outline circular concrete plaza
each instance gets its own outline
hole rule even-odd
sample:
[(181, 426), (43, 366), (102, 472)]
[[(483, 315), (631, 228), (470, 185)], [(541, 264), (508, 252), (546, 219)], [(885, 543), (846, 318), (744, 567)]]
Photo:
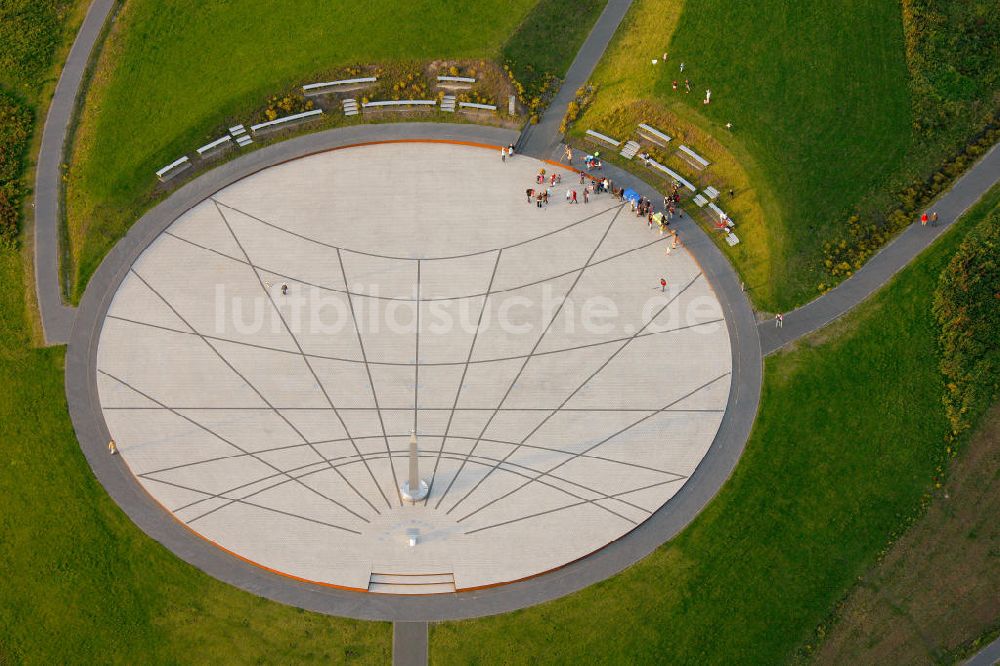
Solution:
[[(397, 593), (453, 592), (525, 579), (577, 560), (626, 535), (677, 494), (713, 443), (729, 397), (732, 354), (722, 308), (695, 260), (605, 193), (584, 204), (577, 174), (521, 155), (502, 164), (498, 150), (470, 145), (402, 142), (330, 150), (265, 169), (223, 189), (179, 217), (144, 250), (120, 283), (100, 329), (95, 377), (103, 419), (129, 469), (148, 494), (194, 533), (253, 564), (302, 580), (352, 589)], [(410, 432), (417, 433), (419, 474), (431, 489), (427, 500), (409, 504), (398, 490), (408, 476)], [(564, 176), (544, 209), (527, 203), (525, 193), (541, 167)], [(580, 204), (565, 203), (565, 189), (577, 189)]]

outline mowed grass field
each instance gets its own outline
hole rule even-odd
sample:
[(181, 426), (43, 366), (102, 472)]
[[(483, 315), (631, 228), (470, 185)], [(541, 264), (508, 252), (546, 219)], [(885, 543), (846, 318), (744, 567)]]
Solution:
[[(761, 2), (637, 0), (592, 80), (601, 87), (594, 105), (578, 124), (578, 133), (617, 109), (643, 99), (661, 105), (670, 122), (667, 131), (695, 127), (690, 143), (700, 131), (710, 133), (729, 153), (705, 154), (719, 163), (702, 174), (685, 165), (681, 173), (696, 179), (715, 173), (726, 187), (737, 187), (736, 202), (724, 202), (723, 209), (732, 209), (744, 244), (728, 252), (745, 280), (757, 307), (778, 312), (817, 296), (822, 243), (845, 221), (851, 210), (897, 175), (912, 144), (910, 93), (900, 4), (892, 0), (843, 0), (836, 2), (773, 0)], [(711, 104), (703, 105), (706, 89), (712, 90)], [(748, 179), (753, 189), (748, 195), (740, 186)], [(691, 147), (706, 153), (711, 147), (692, 143)], [(685, 93), (685, 79), (690, 80), (691, 93)]]
[(346, 66), (371, 62), (498, 57), (503, 43), (525, 18), (538, 0), (481, 1), (457, 4), (440, 0), (369, 0), (332, 3), (315, 0), (262, 4), (241, 0), (226, 2), (127, 0), (108, 39), (88, 95), (72, 158), (68, 186), (68, 217), (77, 286), (81, 285), (149, 200), (157, 169), (199, 146), (218, 125), (260, 106), (270, 95)]
[(967, 230), (1000, 204), (1000, 188), (995, 188), (986, 200), (877, 296), (844, 319), (800, 342), (795, 348), (767, 358), (760, 414), (740, 464), (721, 492), (681, 535), (620, 575), (567, 598), (508, 615), (434, 626), (430, 644), (434, 663), (744, 663), (777, 663), (789, 659), (884, 548), (889, 535), (917, 510), (942, 457), (949, 426), (944, 413), (931, 299), (940, 273)]
[[(718, 127), (733, 122), (732, 138), (745, 144), (778, 203), (777, 218), (768, 220), (770, 236), (779, 237), (770, 284), (750, 286), (771, 294), (766, 300), (778, 311), (818, 295), (822, 244), (869, 194), (887, 185), (904, 166), (903, 161), (912, 145), (910, 92), (900, 3), (896, 0), (841, 0), (837, 2), (774, 0), (757, 3), (735, 3), (722, 0), (688, 3), (670, 43), (670, 62), (661, 70), (654, 91), (659, 98), (697, 110), (705, 121)], [(690, 95), (671, 91), (674, 78), (690, 78), (693, 91)], [(706, 89), (712, 89), (711, 105), (701, 104)], [(679, 62), (687, 64), (681, 76)]]
[(66, 410), (63, 381), (64, 348), (33, 349), (25, 319), (21, 259), (16, 251), (0, 249), (0, 340), (0, 451), (4, 460), (0, 468), (0, 560), (4, 576), (0, 589), (0, 663), (345, 663), (384, 664), (390, 661), (391, 626), (386, 623), (360, 622), (313, 614), (265, 600), (219, 582), (184, 563), (137, 529), (113, 502), (93, 476), (81, 452)]

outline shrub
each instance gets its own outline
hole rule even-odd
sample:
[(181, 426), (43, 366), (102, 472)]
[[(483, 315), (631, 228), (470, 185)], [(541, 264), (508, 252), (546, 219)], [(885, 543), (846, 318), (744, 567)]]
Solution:
[(23, 174), (25, 154), (32, 130), (33, 116), (29, 108), (10, 95), (0, 91), (0, 242), (10, 242), (16, 238), (20, 216), (21, 188), (20, 178)]
[(1000, 392), (1000, 258), (1000, 212), (994, 211), (967, 236), (946, 268), (942, 271), (933, 301), (933, 311), (939, 331), (938, 338), (941, 353), (940, 368), (946, 383), (944, 402), (953, 433), (957, 435), (968, 428), (978, 415), (989, 406)]
[(62, 24), (65, 15), (72, 3), (67, 0), (3, 0), (0, 4), (0, 80), (18, 88), (34, 88), (40, 85), (52, 61), (53, 54), (61, 37)]

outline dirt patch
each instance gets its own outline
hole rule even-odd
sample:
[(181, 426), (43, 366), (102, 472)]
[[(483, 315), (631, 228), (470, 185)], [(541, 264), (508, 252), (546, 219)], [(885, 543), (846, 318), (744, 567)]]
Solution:
[(949, 661), (971, 641), (998, 626), (1000, 615), (1000, 517), (1000, 402), (988, 412), (975, 435), (953, 464), (949, 481), (926, 513), (889, 551), (883, 560), (865, 575), (840, 609), (838, 620), (817, 652), (815, 662), (822, 664), (861, 663), (932, 663)]

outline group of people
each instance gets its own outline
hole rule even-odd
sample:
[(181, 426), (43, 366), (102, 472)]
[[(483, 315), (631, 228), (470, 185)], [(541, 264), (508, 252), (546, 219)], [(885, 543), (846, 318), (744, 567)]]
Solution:
[[(614, 192), (617, 198), (622, 199), (624, 190), (619, 191), (614, 189), (609, 179), (591, 179), (590, 183), (586, 174), (581, 171), (579, 180), (580, 190), (567, 188), (565, 195), (567, 204), (579, 204), (581, 197), (584, 204), (588, 204), (592, 195), (600, 193)], [(535, 203), (537, 208), (543, 208), (548, 205), (550, 197), (554, 188), (562, 183), (562, 175), (557, 172), (546, 175), (546, 171), (543, 167), (536, 175), (536, 185), (542, 186), (538, 188), (527, 188), (525, 192), (527, 203)]]
[[(662, 212), (656, 213), (653, 202), (643, 197), (628, 199), (632, 211), (641, 219), (645, 218), (649, 228), (658, 228), (661, 235), (668, 233), (673, 237), (666, 247), (667, 256), (680, 245), (680, 238), (676, 231), (669, 227), (675, 215), (682, 218), (683, 214), (679, 208), (680, 199), (679, 184), (675, 182), (669, 195), (664, 195)], [(567, 188), (565, 194), (566, 203), (572, 205), (580, 203), (581, 195), (583, 204), (589, 203), (591, 195), (609, 193), (622, 203), (626, 202), (626, 189), (615, 185), (609, 178), (595, 178), (582, 171), (579, 175), (580, 192), (573, 188)], [(536, 184), (539, 188), (529, 188), (525, 190), (526, 200), (529, 205), (534, 203), (538, 209), (547, 207), (553, 189), (562, 182), (562, 175), (556, 171), (548, 175), (543, 167), (536, 175)]]

